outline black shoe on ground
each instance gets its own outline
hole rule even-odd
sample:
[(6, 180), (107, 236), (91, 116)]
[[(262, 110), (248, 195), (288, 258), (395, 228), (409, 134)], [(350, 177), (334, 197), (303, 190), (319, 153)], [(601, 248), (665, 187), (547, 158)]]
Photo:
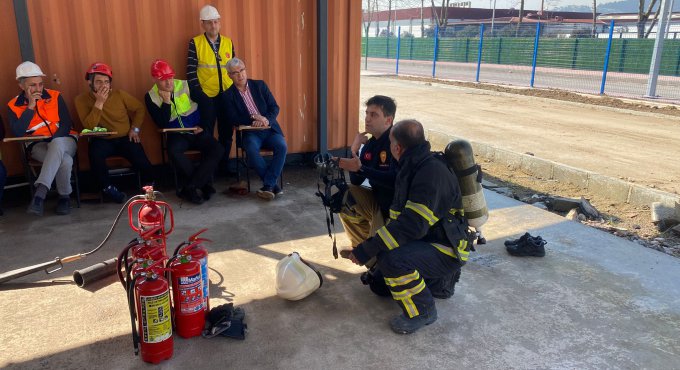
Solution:
[(44, 198), (34, 197), (31, 202), (28, 208), (27, 209), (27, 213), (29, 213), (34, 214), (38, 216), (42, 216), (44, 212)]
[(182, 198), (192, 203), (197, 204), (202, 204), (204, 199), (200, 196), (195, 188), (187, 186), (187, 187), (183, 188), (180, 194)]
[(110, 200), (116, 203), (120, 204), (124, 202), (127, 198), (127, 196), (124, 192), (120, 192), (115, 186), (111, 185), (102, 190), (104, 196)]
[(276, 195), (273, 191), (272, 187), (267, 186), (263, 186), (262, 188), (257, 191), (257, 196), (263, 199), (268, 200), (272, 200), (274, 199)]
[(280, 188), (278, 184), (273, 187), (272, 191), (275, 195), (276, 196), (282, 195), (283, 194), (283, 190)]
[(55, 213), (58, 215), (66, 215), (70, 214), (71, 206), (70, 201), (70, 197), (66, 196), (68, 197), (59, 197)]
[(519, 238), (517, 239), (510, 240), (506, 240), (504, 243), (505, 246), (515, 245), (521, 243), (523, 243), (528, 238), (533, 238), (533, 236), (532, 236), (527, 232)]
[(210, 184), (205, 184), (201, 189), (203, 199), (207, 201), (208, 200), (216, 193), (216, 189)]
[(527, 238), (525, 242), (512, 245), (506, 246), (508, 253), (514, 256), (532, 256), (541, 257), (545, 256), (545, 250), (544, 246), (548, 243), (539, 236)]
[(410, 334), (427, 325), (431, 324), (436, 321), (437, 317), (437, 312), (434, 307), (427, 313), (418, 315), (412, 318), (406, 317), (403, 313), (396, 317), (390, 320), (390, 326), (392, 330), (396, 333), (401, 334)]

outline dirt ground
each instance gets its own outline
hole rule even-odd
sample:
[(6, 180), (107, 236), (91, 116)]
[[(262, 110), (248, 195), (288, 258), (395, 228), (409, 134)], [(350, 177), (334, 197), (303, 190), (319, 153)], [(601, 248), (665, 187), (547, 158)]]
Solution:
[[(534, 89), (413, 77), (369, 77), (363, 76), (361, 97), (364, 101), (374, 94), (386, 94), (394, 97), (398, 103), (397, 119), (415, 117), (431, 128), (520, 153), (531, 153), (539, 157), (676, 194), (680, 194), (680, 163), (677, 159), (680, 136), (680, 110), (678, 106), (657, 101), (621, 99), (556, 90)], [(577, 221), (680, 258), (680, 237), (669, 229), (660, 230), (652, 223), (650, 206), (639, 207), (602, 198), (571, 185), (536, 177), (478, 157), (487, 179), (499, 185), (505, 194), (528, 203), (541, 203), (548, 195), (575, 198), (585, 197), (602, 214), (600, 219)], [(407, 86), (408, 81), (417, 82)]]
[[(612, 201), (590, 193), (572, 185), (539, 178), (515, 169), (510, 169), (505, 165), (493, 162), (477, 157), (477, 161), (483, 168), (485, 179), (500, 186), (500, 188), (491, 188), (521, 201), (532, 204), (541, 203), (551, 196), (557, 196), (569, 198), (586, 198), (601, 214), (600, 219), (577, 221), (638, 243), (639, 244), (680, 258), (680, 235), (675, 234), (670, 228), (662, 231), (651, 221), (651, 209), (646, 206), (634, 206), (630, 204)], [(553, 212), (565, 216), (567, 212)], [(508, 194), (503, 188), (511, 190)]]

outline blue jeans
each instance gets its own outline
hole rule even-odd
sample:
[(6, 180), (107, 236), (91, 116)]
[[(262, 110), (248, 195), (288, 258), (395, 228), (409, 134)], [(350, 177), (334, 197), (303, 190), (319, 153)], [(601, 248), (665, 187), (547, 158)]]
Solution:
[[(272, 188), (276, 185), (278, 179), (281, 174), (284, 165), (287, 152), (287, 145), (283, 136), (270, 129), (243, 133), (243, 139), (242, 146), (245, 151), (249, 166), (255, 169), (262, 180), (264, 186)], [(267, 149), (273, 151), (273, 158), (268, 166), (260, 154), (260, 149)]]

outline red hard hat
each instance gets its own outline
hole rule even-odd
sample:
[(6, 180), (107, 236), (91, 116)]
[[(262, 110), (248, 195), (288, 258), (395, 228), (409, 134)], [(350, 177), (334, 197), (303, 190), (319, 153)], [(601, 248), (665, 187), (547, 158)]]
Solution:
[(175, 77), (175, 72), (166, 60), (158, 59), (151, 63), (151, 76), (155, 79), (162, 80), (166, 80)]
[(102, 74), (107, 76), (112, 79), (112, 71), (111, 67), (104, 63), (97, 62), (93, 64), (92, 64), (86, 73), (85, 78), (87, 80), (89, 80), (91, 74), (96, 73)]

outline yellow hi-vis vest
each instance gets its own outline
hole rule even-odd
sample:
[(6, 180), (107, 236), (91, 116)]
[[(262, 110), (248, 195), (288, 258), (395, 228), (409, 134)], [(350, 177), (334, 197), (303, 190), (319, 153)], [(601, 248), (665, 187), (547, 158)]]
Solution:
[[(202, 34), (193, 38), (195, 44), (198, 62), (197, 69), (197, 76), (201, 87), (204, 93), (209, 97), (217, 96), (220, 90), (219, 85), (218, 66), (215, 53), (205, 34)], [(227, 62), (232, 58), (232, 39), (220, 35), (220, 46), (218, 51), (220, 72), (222, 76), (222, 91), (225, 91), (232, 85), (232, 81), (228, 75), (226, 67)]]
[[(176, 120), (180, 116), (188, 116), (197, 110), (197, 103), (196, 103), (190, 99), (190, 92), (187, 81), (176, 79), (174, 81), (174, 107), (171, 108), (170, 122)], [(149, 91), (149, 95), (154, 104), (160, 107), (162, 105), (163, 101), (159, 94), (157, 85), (154, 85), (152, 89)], [(180, 118), (179, 125), (180, 127), (184, 127)]]

